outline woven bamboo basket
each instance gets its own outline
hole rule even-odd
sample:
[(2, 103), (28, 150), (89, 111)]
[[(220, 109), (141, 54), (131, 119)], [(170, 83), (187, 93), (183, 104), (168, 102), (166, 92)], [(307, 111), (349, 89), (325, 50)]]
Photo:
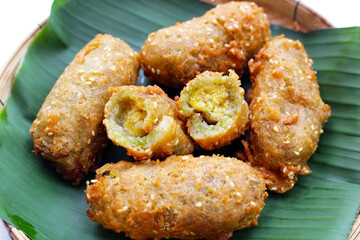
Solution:
[[(251, 0), (260, 6), (262, 6), (267, 14), (269, 19), (272, 24), (280, 25), (284, 27), (298, 31), (306, 32), (314, 30), (332, 27), (332, 24), (317, 13), (302, 3), (298, 0)], [(14, 54), (0, 74), (0, 111), (4, 106), (10, 94), (15, 75), (30, 44), (47, 20), (44, 20), (21, 45)], [(24, 233), (5, 221), (4, 223), (9, 232), (10, 237), (15, 240), (30, 240)], [(351, 234), (349, 236), (349, 240), (355, 240), (360, 239), (360, 214), (355, 221)], [(228, 2), (230, 0), (201, 0), (212, 4), (216, 4)]]

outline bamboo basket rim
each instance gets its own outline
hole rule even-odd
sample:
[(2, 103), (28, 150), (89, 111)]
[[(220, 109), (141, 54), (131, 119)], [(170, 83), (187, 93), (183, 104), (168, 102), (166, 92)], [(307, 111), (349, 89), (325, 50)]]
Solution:
[[(262, 6), (267, 14), (271, 23), (283, 26), (295, 30), (305, 32), (325, 28), (334, 27), (330, 22), (315, 11), (300, 2), (302, 0), (278, 0), (274, 1), (262, 0), (247, 0), (254, 2), (260, 6)], [(47, 18), (36, 27), (36, 28), (23, 42), (17, 49), (12, 56), (3, 69), (1, 69), (0, 80), (0, 112), (4, 106), (9, 96), (14, 79), (29, 46), (38, 33), (49, 19)], [(31, 240), (20, 230), (4, 220), (0, 219), (3, 223), (8, 231), (10, 238), (14, 240)], [(360, 239), (360, 212), (354, 222), (352, 230), (349, 236), (348, 240), (355, 240)], [(217, 4), (225, 2), (229, 0), (200, 0), (212, 4)], [(275, 8), (280, 5), (287, 6), (282, 9), (293, 9), (293, 11), (281, 11), (281, 8)], [(317, 21), (316, 23), (306, 24), (309, 17)]]

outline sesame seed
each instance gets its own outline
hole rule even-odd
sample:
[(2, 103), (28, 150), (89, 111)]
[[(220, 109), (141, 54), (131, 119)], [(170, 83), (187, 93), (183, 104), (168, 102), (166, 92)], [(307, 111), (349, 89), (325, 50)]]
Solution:
[(256, 207), (258, 205), (254, 202), (252, 201), (251, 200), (250, 205)]
[(300, 147), (298, 151), (301, 152), (303, 149), (303, 147)]
[(225, 42), (224, 47), (228, 47), (227, 48), (231, 46), (227, 43), (226, 44)]
[(92, 136), (95, 136), (95, 131), (92, 130)]
[(152, 73), (155, 74), (155, 69), (153, 68), (151, 68)]
[(125, 205), (125, 206), (117, 211), (118, 212), (123, 212), (127, 210), (128, 210), (128, 206)]
[(217, 20), (215, 18), (214, 20), (213, 18), (212, 23), (217, 24)]
[(238, 192), (237, 192), (234, 194), (238, 197), (241, 197), (241, 194)]
[(194, 205), (197, 207), (201, 207), (202, 206), (202, 202), (198, 202)]
[(236, 185), (234, 184), (233, 181), (230, 180), (229, 183), (230, 186), (233, 187)]
[(208, 32), (213, 32), (213, 29), (209, 28), (211, 27), (206, 27), (206, 30), (210, 31)]
[(287, 170), (287, 167), (284, 167), (282, 171), (284, 174)]
[(90, 144), (91, 143), (91, 139), (88, 139), (87, 144)]
[(297, 151), (294, 151), (295, 155), (299, 155), (301, 154)]
[(313, 132), (316, 134), (318, 134), (318, 131)]
[(113, 65), (109, 68), (114, 71), (116, 70), (116, 67)]
[(290, 143), (290, 141), (288, 140), (284, 140), (283, 143), (286, 144)]
[(157, 234), (159, 233), (155, 230), (153, 230), (153, 233)]
[(94, 179), (93, 179), (89, 182), (94, 183), (98, 182), (98, 180)]
[(229, 181), (229, 177), (230, 176), (226, 175), (225, 180), (227, 183)]
[(314, 130), (315, 128), (313, 124), (311, 126), (311, 130)]
[(48, 132), (48, 136), (52, 136), (53, 134), (53, 132)]
[(279, 132), (279, 130), (276, 125), (275, 127), (274, 125), (273, 129), (275, 132)]
[(269, 190), (275, 191), (279, 188), (276, 187), (273, 187)]
[(214, 43), (214, 39), (210, 38), (209, 41), (209, 42)]
[(130, 51), (130, 56), (133, 57), (135, 55), (131, 52)]
[(323, 133), (324, 132), (323, 129), (320, 129), (320, 133)]
[(158, 75), (159, 75), (161, 71), (159, 70), (161, 69), (157, 69), (156, 72)]
[(232, 67), (236, 67), (236, 64), (234, 63), (231, 64)]
[(82, 81), (86, 81), (85, 80), (83, 76), (82, 74), (80, 77), (81, 82)]
[(250, 46), (250, 43), (246, 42), (248, 43), (245, 43), (245, 46), (248, 47)]

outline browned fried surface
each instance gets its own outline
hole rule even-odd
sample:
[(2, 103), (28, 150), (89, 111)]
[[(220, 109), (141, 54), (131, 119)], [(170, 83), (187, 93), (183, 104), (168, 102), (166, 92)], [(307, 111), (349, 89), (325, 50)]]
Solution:
[(271, 36), (269, 28), (269, 23), (262, 9), (253, 3), (245, 2), (232, 2), (225, 4), (221, 4), (209, 11), (203, 16), (166, 28), (161, 29), (154, 33), (150, 34), (141, 51), (141, 55), (142, 67), (146, 76), (150, 79), (171, 87), (180, 88), (193, 78), (198, 74), (206, 70), (212, 71), (225, 72), (230, 69), (234, 69), (240, 76), (246, 68), (248, 60), (255, 55), (258, 50), (263, 46), (265, 42), (270, 40)]
[(105, 146), (106, 138), (106, 132), (102, 124), (104, 107), (111, 94), (110, 94), (107, 87), (136, 83), (139, 69), (139, 55), (127, 44), (121, 40), (109, 35), (98, 35), (78, 52), (73, 60), (61, 75), (48, 95), (30, 129), (30, 133), (34, 139), (34, 150), (36, 154), (40, 154), (55, 164), (57, 171), (67, 180), (77, 184), (81, 179), (96, 162)]
[(229, 70), (229, 76), (223, 76), (223, 73), (205, 71), (189, 82), (187, 84), (185, 88), (181, 91), (180, 96), (176, 101), (178, 107), (180, 112), (187, 120), (187, 127), (190, 135), (204, 150), (212, 150), (230, 144), (231, 141), (241, 136), (247, 128), (249, 110), (247, 104), (244, 99), (244, 91), (240, 86), (241, 84), (238, 76), (233, 70)]
[(264, 205), (264, 200), (267, 196), (264, 182), (257, 171), (246, 164), (234, 158), (228, 158), (217, 156), (203, 156), (196, 158), (190, 155), (184, 156), (171, 156), (162, 162), (156, 161), (146, 161), (133, 163), (121, 161), (116, 164), (108, 164), (97, 170), (97, 179), (86, 189), (87, 201), (91, 205), (87, 212), (90, 219), (101, 223), (105, 228), (124, 233), (134, 239), (139, 240), (168, 238), (221, 240), (230, 238), (233, 231), (256, 225), (260, 213)]
[(194, 151), (194, 146), (192, 140), (187, 134), (185, 126), (173, 100), (169, 98), (163, 90), (157, 86), (123, 86), (113, 90), (116, 91), (106, 105), (104, 122), (108, 136), (115, 144), (126, 148), (129, 154), (138, 160), (153, 158), (164, 158), (172, 154), (180, 155), (189, 154)]
[(294, 41), (281, 36), (275, 38), (264, 46), (257, 55), (254, 61), (250, 61), (249, 65), (253, 86), (248, 97), (251, 101), (250, 108), (250, 129), (248, 139), (245, 148), (247, 157), (252, 164), (262, 171), (269, 189), (276, 192), (284, 192), (291, 189), (297, 180), (297, 176), (311, 173), (307, 165), (307, 161), (316, 150), (323, 124), (331, 114), (330, 109), (321, 99), (316, 74), (312, 69), (312, 61), (306, 53), (302, 44), (298, 41)]

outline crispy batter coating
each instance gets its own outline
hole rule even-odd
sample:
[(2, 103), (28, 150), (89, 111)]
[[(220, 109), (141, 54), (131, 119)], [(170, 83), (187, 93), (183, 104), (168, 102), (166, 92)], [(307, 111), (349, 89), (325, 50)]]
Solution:
[(205, 71), (189, 82), (180, 94), (180, 98), (175, 99), (180, 112), (187, 120), (187, 127), (189, 135), (205, 150), (211, 150), (230, 144), (231, 141), (239, 137), (243, 134), (247, 127), (249, 111), (248, 106), (244, 99), (244, 89), (240, 87), (241, 83), (238, 76), (233, 70), (229, 70), (229, 76), (223, 76), (223, 73)]
[(104, 124), (106, 128), (108, 136), (115, 144), (127, 148), (128, 154), (138, 160), (153, 158), (164, 158), (172, 154), (180, 155), (189, 154), (194, 151), (194, 146), (192, 141), (186, 132), (185, 125), (181, 118), (181, 116), (178, 112), (174, 101), (168, 97), (162, 89), (156, 86), (123, 86), (113, 90), (116, 91), (106, 105)]
[(205, 70), (221, 72), (226, 72), (230, 69), (234, 69), (240, 76), (247, 67), (248, 60), (253, 57), (264, 44), (271, 39), (271, 35), (267, 18), (262, 8), (258, 7), (255, 3), (243, 2), (231, 2), (226, 4), (221, 4), (209, 11), (201, 17), (197, 18), (169, 27), (161, 29), (149, 35), (141, 51), (141, 66), (146, 76), (152, 80), (173, 88), (182, 88), (186, 83)]
[(219, 156), (201, 156), (196, 158), (191, 155), (184, 156), (171, 156), (164, 161), (157, 161), (129, 162), (121, 161), (115, 164), (108, 164), (97, 170), (97, 176), (92, 185), (86, 188), (87, 202), (91, 204), (87, 212), (90, 219), (102, 224), (105, 228), (124, 233), (134, 239), (138, 240), (170, 238), (224, 240), (232, 236), (233, 231), (257, 225), (257, 220), (264, 205), (264, 200), (267, 196), (265, 189), (265, 183), (257, 171), (245, 163), (234, 158), (227, 158)]
[(323, 102), (320, 95), (316, 74), (312, 69), (312, 61), (306, 53), (303, 46), (299, 41), (294, 41), (280, 36), (275, 38), (264, 46), (257, 55), (254, 61), (250, 61), (249, 66), (253, 85), (248, 97), (250, 101), (250, 129), (247, 142), (244, 142), (247, 157), (252, 164), (262, 171), (269, 189), (276, 192), (282, 193), (292, 189), (297, 179), (297, 175), (305, 175), (311, 173), (307, 165), (307, 161), (316, 150), (323, 124), (331, 114), (330, 107)]
[(102, 124), (104, 107), (111, 95), (107, 87), (130, 84), (136, 84), (140, 63), (139, 55), (125, 42), (110, 35), (103, 35), (99, 34), (82, 49), (78, 52), (73, 60), (59, 78), (46, 98), (30, 129), (30, 133), (34, 140), (34, 152), (45, 157), (55, 165), (58, 172), (67, 180), (76, 185), (99, 159), (107, 140), (105, 129)]

